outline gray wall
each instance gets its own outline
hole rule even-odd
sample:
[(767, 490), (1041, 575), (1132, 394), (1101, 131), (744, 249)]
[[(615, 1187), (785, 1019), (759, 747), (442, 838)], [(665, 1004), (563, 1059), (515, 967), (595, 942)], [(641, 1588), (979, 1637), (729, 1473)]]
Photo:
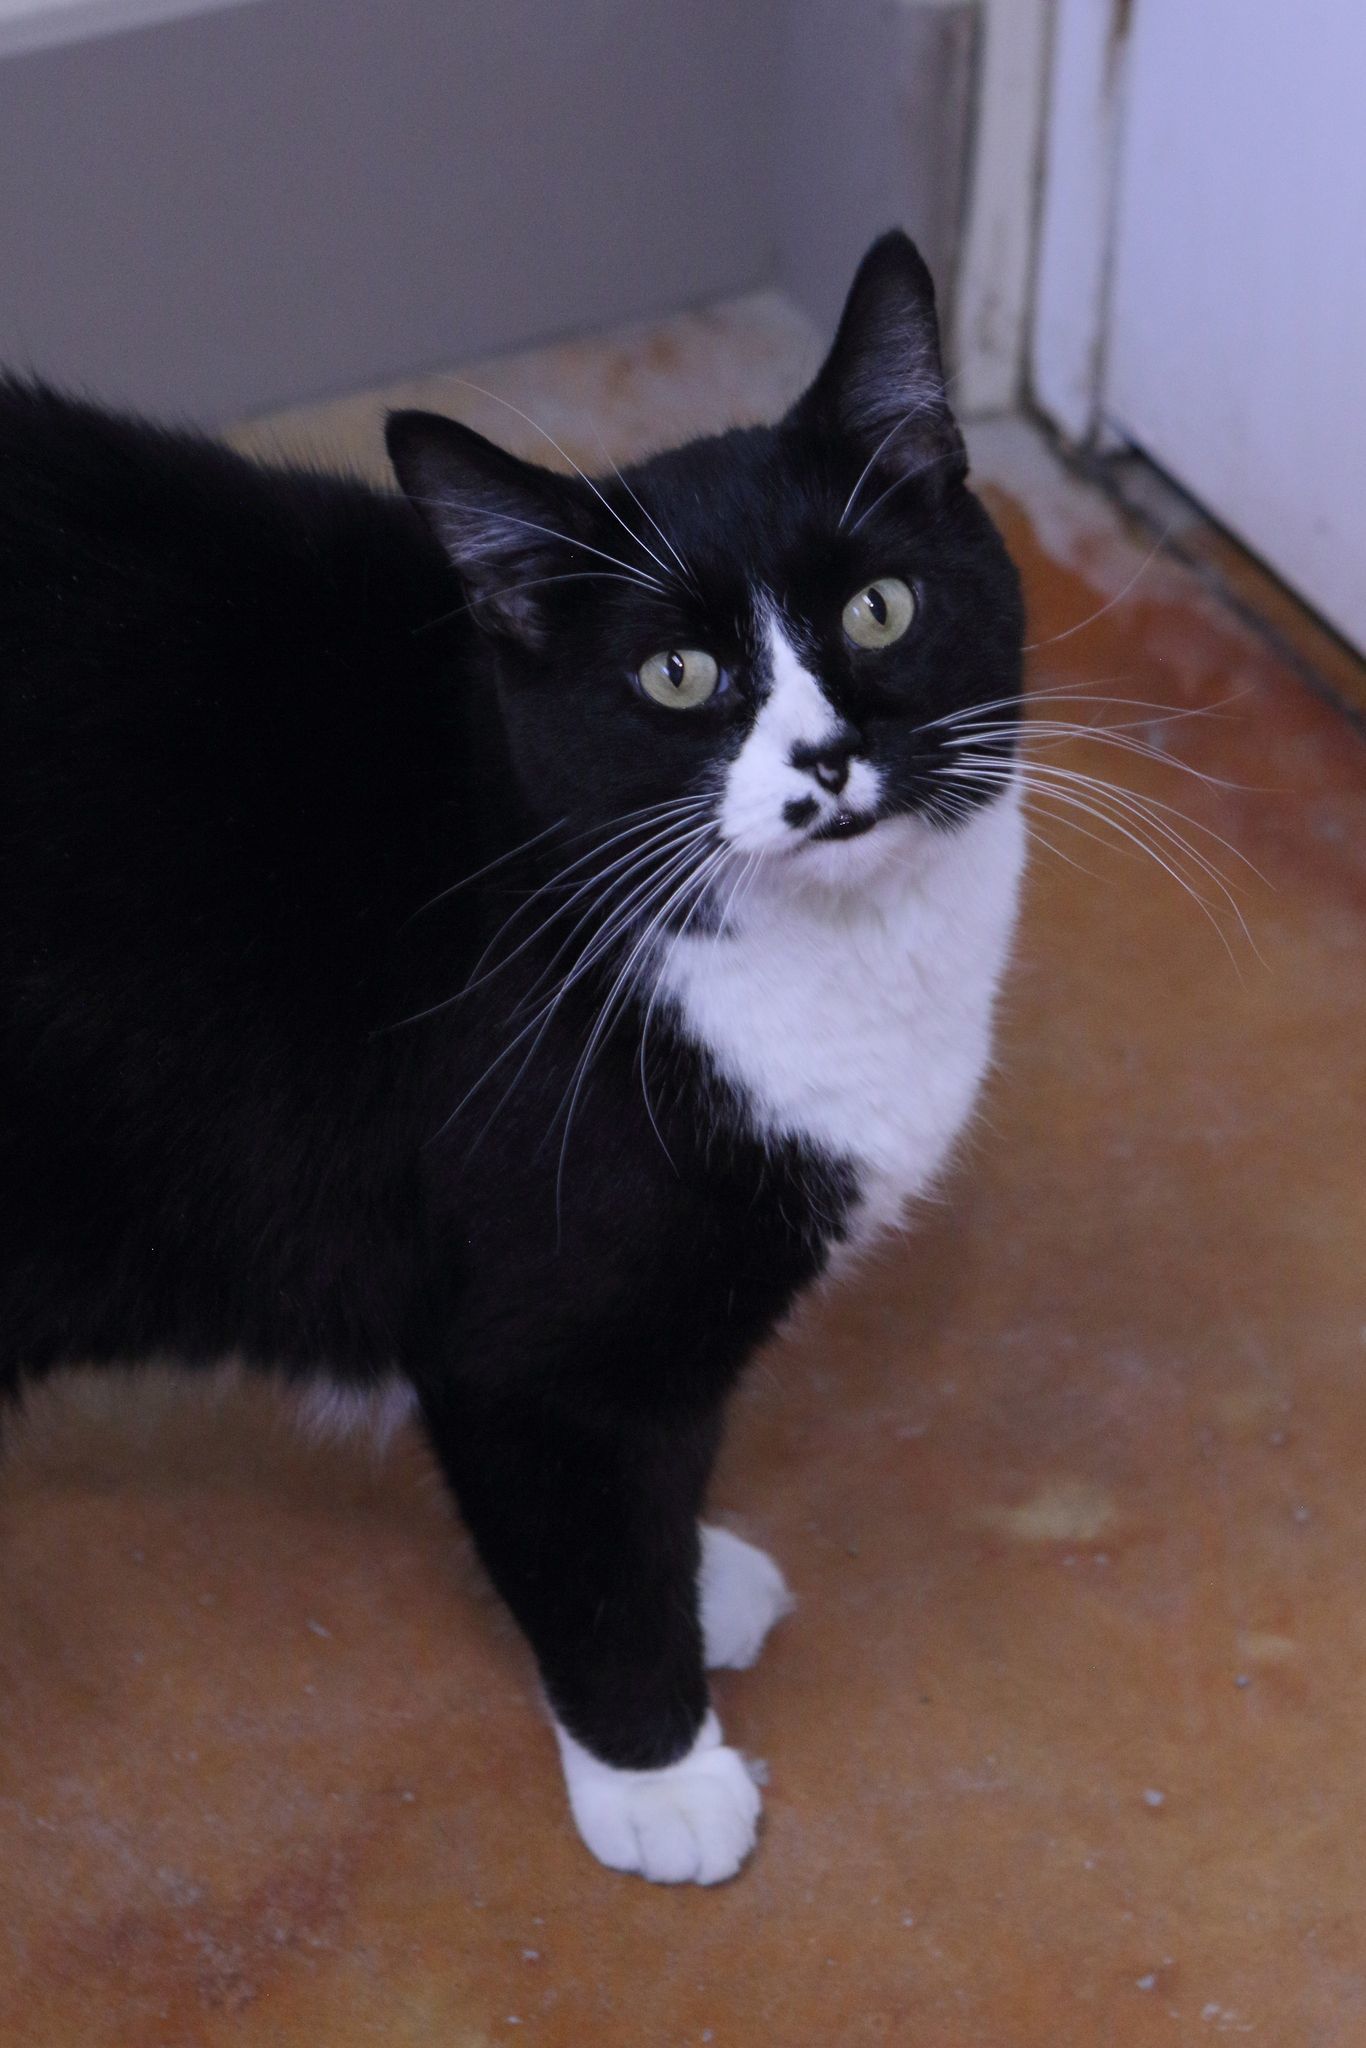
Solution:
[(551, 336), (780, 281), (823, 323), (831, 320), (861, 245), (895, 218), (909, 221), (941, 268), (950, 263), (961, 197), (973, 6), (922, 0), (290, 0), (260, 1), (0, 61), (0, 359), (159, 413), (220, 421)]
[(768, 0), (698, 0), (654, 8), (623, 0), (275, 0), (0, 61), (0, 358), (160, 411), (221, 418), (306, 396), (323, 395), (508, 344), (740, 290), (774, 271), (768, 209), (755, 205), (772, 151), (771, 95), (753, 88), (771, 62), (775, 8)]
[(966, 186), (978, 7), (967, 0), (795, 0), (788, 11), (779, 80), (773, 207), (779, 271), (785, 286), (821, 328), (833, 325), (858, 256), (874, 234), (891, 225), (904, 225), (916, 238), (936, 279), (941, 309), (949, 306)]

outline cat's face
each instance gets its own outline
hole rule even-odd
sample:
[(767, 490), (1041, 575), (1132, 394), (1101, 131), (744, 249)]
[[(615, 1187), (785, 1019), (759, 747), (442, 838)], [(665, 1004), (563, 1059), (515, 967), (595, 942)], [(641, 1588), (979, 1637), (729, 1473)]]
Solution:
[(812, 388), (777, 426), (722, 433), (590, 482), (522, 464), (465, 429), (420, 413), (395, 416), (389, 439), (397, 470), (462, 571), (474, 617), (496, 642), (505, 726), (531, 816), (585, 833), (659, 816), (662, 848), (681, 841), (809, 878), (853, 883), (887, 860), (906, 858), (925, 833), (950, 831), (982, 795), (955, 776), (955, 715), (992, 705), (1005, 757), (1020, 686), (1022, 622), (1016, 577), (988, 515), (966, 487), (963, 447), (945, 401), (928, 276), (905, 237), (887, 236), (864, 259), (830, 356)]

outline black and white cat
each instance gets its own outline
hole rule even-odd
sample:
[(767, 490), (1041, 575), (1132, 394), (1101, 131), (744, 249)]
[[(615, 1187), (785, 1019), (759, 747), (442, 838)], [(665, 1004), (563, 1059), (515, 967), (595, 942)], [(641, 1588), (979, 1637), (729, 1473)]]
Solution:
[[(889, 1225), (940, 1170), (978, 1091), (1014, 915), (1024, 840), (1012, 768), (1023, 632), (1016, 574), (977, 499), (944, 394), (930, 280), (908, 240), (888, 234), (863, 261), (825, 367), (777, 426), (725, 432), (596, 479), (548, 473), (433, 415), (395, 415), (388, 443), (406, 498), (306, 472), (258, 468), (205, 439), (161, 431), (18, 382), (0, 386), (0, 1390), (72, 1360), (240, 1359), (347, 1402), (408, 1390), (492, 1578), (536, 1651), (580, 1833), (603, 1862), (664, 1881), (725, 1879), (753, 1846), (760, 1795), (709, 1707), (705, 1668), (750, 1663), (789, 1595), (770, 1558), (700, 1519), (726, 1395), (747, 1357), (837, 1253)], [(985, 776), (956, 776), (955, 720), (993, 707)]]

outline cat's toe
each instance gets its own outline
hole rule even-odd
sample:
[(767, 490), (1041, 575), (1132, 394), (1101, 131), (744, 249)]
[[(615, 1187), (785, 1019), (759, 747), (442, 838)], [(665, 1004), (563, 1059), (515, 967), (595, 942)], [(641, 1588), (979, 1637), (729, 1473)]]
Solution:
[(792, 1609), (794, 1602), (780, 1568), (767, 1553), (723, 1528), (704, 1525), (701, 1530), (702, 1551), (699, 1578), (700, 1607), (706, 1667), (744, 1669), (754, 1664), (771, 1627)]
[(760, 1811), (760, 1794), (739, 1752), (722, 1744), (715, 1716), (710, 1714), (693, 1749), (677, 1763), (654, 1771), (619, 1770), (598, 1760), (557, 1727), (572, 1812), (584, 1842), (604, 1864), (657, 1882), (713, 1884), (735, 1875), (754, 1844)]

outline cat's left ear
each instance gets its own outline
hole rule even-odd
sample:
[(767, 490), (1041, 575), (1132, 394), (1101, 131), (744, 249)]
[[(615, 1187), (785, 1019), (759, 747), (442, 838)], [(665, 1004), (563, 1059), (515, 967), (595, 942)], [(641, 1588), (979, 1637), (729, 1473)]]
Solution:
[(513, 456), (472, 429), (440, 415), (415, 410), (391, 412), (386, 423), (386, 446), (400, 484), (442, 545), (467, 587), (471, 617), (487, 629), (535, 645), (543, 638), (545, 595), (559, 579), (594, 566), (594, 551), (574, 532), (583, 510), (576, 502), (572, 481)]
[(904, 233), (896, 229), (880, 237), (864, 256), (849, 292), (830, 353), (800, 407), (813, 414), (828, 436), (847, 443), (859, 461), (891, 476), (923, 472), (927, 485), (952, 482), (966, 475), (967, 459), (963, 439), (947, 402), (932, 278), (916, 247)]

